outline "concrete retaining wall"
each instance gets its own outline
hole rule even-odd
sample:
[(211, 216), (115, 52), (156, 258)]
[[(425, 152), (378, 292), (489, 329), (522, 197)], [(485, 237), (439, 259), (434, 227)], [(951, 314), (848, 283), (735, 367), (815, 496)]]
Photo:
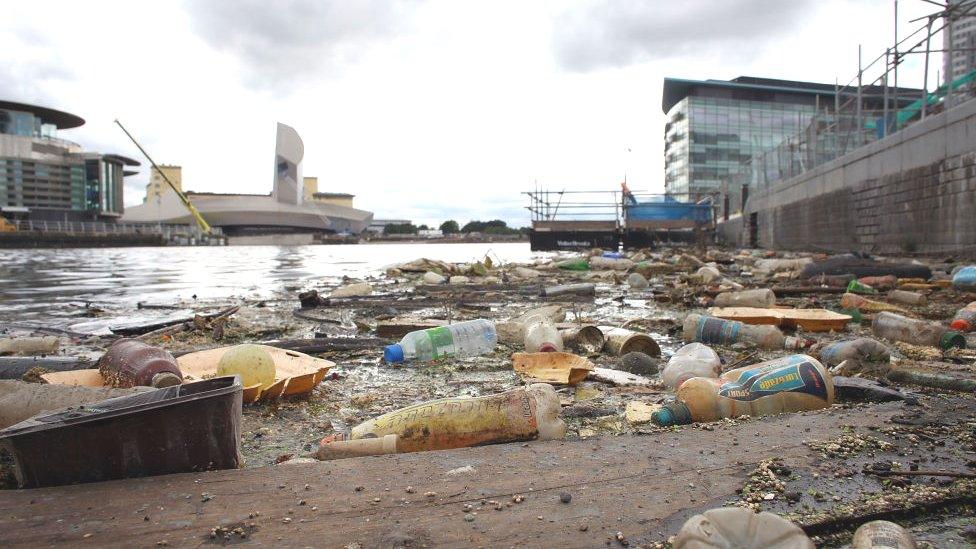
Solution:
[(853, 250), (881, 253), (976, 253), (976, 100), (972, 100), (948, 112), (929, 117), (891, 136), (767, 189), (753, 189), (742, 218), (719, 227), (718, 234), (730, 245), (748, 245), (751, 214), (756, 213), (756, 231), (759, 246), (766, 248), (840, 252)]

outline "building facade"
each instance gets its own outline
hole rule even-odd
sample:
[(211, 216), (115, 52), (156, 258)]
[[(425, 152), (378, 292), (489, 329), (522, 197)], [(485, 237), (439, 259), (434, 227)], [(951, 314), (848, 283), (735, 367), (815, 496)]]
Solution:
[[(679, 199), (694, 199), (720, 191), (756, 156), (807, 130), (815, 116), (832, 122), (835, 90), (833, 85), (750, 77), (739, 77), (729, 81), (715, 80), (700, 81), (665, 78), (662, 107), (667, 116), (664, 133), (665, 175), (665, 190)], [(866, 113), (881, 109), (884, 92), (881, 87), (864, 87), (862, 101)], [(899, 89), (901, 96), (898, 103), (904, 105), (918, 97), (922, 90)], [(890, 106), (895, 107), (893, 100), (889, 100)]]
[(166, 180), (167, 178), (178, 190), (183, 191), (182, 184), (182, 170), (181, 166), (169, 165), (160, 165), (157, 167), (151, 167), (151, 171), (150, 180), (146, 187), (146, 195), (144, 198), (144, 202), (154, 199), (158, 200), (164, 192), (171, 192), (171, 189)]
[(125, 168), (140, 165), (137, 161), (118, 155), (87, 152), (80, 145), (55, 136), (58, 130), (74, 128), (84, 124), (84, 120), (72, 114), (33, 105), (4, 101), (0, 101), (0, 212), (5, 218), (62, 221), (111, 221), (123, 214), (123, 181), (126, 176), (136, 174)]
[[(954, 9), (955, 15), (952, 19), (947, 29), (943, 30), (943, 49), (947, 51), (943, 52), (943, 81), (948, 82), (959, 78), (968, 74), (976, 69), (976, 0), (949, 0), (949, 5)], [(965, 97), (972, 97), (973, 91), (971, 86), (962, 91)], [(948, 51), (952, 50), (951, 59)]]

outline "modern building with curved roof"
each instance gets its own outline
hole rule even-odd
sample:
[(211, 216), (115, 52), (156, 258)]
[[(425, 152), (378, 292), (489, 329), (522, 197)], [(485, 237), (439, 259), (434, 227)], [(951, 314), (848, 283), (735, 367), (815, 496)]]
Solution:
[(41, 106), (9, 101), (0, 101), (0, 214), (10, 219), (24, 219), (54, 221), (112, 221), (123, 214), (123, 179), (138, 172), (127, 168), (140, 166), (138, 161), (119, 155), (84, 151), (79, 144), (57, 137), (57, 131), (79, 127), (86, 122), (81, 117), (62, 111)]
[[(359, 234), (365, 231), (372, 220), (373, 213), (351, 207), (352, 195), (336, 196), (336, 193), (318, 193), (316, 178), (303, 178), (301, 164), (304, 157), (304, 145), (298, 133), (288, 125), (278, 123), (272, 191), (268, 194), (213, 193), (188, 191), (184, 194), (211, 226), (221, 228), (224, 234), (230, 236), (293, 233), (340, 233)], [(191, 215), (174, 191), (165, 186), (161, 191), (147, 193), (147, 198), (143, 204), (127, 208), (123, 221), (139, 223), (189, 224), (194, 222)]]

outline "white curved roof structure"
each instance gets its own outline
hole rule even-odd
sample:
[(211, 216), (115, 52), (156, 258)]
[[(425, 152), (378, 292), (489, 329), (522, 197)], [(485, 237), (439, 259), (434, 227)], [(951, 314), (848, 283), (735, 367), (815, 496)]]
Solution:
[[(373, 218), (372, 212), (318, 201), (304, 201), (301, 166), (304, 155), (304, 145), (299, 135), (292, 127), (277, 123), (274, 180), (272, 194), (266, 195), (204, 193), (184, 193), (211, 226), (220, 227), (226, 232), (264, 230), (269, 233), (282, 230), (295, 230), (360, 233), (366, 230)], [(140, 205), (125, 208), (122, 222), (145, 223), (193, 224), (194, 220), (175, 192), (169, 190)]]

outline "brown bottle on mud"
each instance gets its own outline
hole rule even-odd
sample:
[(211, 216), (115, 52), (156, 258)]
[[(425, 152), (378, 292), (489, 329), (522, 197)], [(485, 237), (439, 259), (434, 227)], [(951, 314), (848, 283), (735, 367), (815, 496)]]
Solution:
[(136, 386), (166, 387), (182, 383), (182, 373), (176, 360), (170, 353), (161, 348), (149, 345), (134, 339), (119, 339), (113, 343), (98, 362), (99, 371), (110, 386), (122, 388)]

